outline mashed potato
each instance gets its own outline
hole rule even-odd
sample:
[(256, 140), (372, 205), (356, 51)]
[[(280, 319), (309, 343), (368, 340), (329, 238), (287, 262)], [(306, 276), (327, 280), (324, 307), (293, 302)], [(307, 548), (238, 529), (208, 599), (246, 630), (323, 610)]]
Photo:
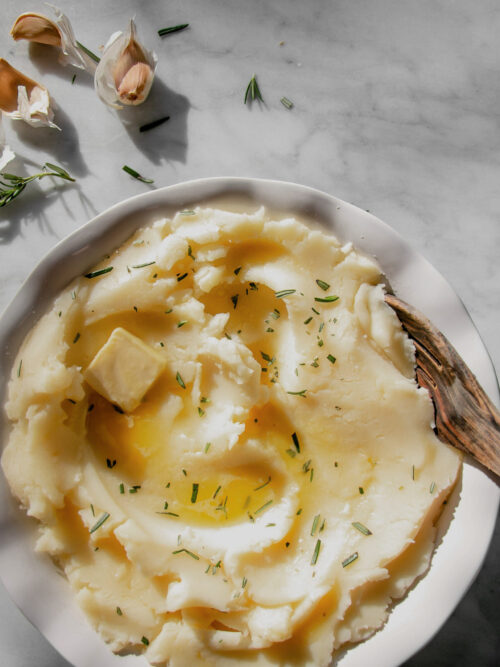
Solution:
[(380, 269), (374, 261), (291, 218), (277, 220), (261, 209), (250, 215), (198, 207), (140, 230), (94, 270), (71, 284), (24, 341), (12, 373), (6, 409), (13, 428), (1, 462), (13, 492), (40, 524), (37, 549), (51, 555), (60, 564), (90, 622), (115, 652), (141, 651), (152, 664), (179, 667), (202, 665), (328, 665), (337, 647), (366, 638), (384, 623), (392, 599), (400, 598), (430, 563), (437, 515), (458, 474), (460, 457), (434, 437), (431, 399), (415, 384), (413, 349), (392, 310), (384, 304)]

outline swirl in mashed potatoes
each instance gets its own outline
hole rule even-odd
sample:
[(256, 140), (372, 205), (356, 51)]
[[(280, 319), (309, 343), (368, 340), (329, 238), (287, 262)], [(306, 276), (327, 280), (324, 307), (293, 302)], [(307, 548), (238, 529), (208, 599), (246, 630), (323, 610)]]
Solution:
[(430, 563), (437, 515), (457, 476), (461, 458), (434, 436), (432, 401), (415, 383), (413, 348), (391, 309), (384, 303), (381, 272), (375, 261), (292, 218), (276, 219), (263, 209), (247, 214), (204, 208), (180, 212), (139, 231), (95, 269), (69, 286), (27, 337), (14, 364), (6, 409), (13, 428), (1, 462), (11, 488), (29, 514), (40, 520), (37, 548), (59, 562), (90, 622), (115, 652), (142, 651), (153, 665), (304, 665), (327, 666), (338, 646), (366, 638), (384, 623), (391, 600), (401, 597)]

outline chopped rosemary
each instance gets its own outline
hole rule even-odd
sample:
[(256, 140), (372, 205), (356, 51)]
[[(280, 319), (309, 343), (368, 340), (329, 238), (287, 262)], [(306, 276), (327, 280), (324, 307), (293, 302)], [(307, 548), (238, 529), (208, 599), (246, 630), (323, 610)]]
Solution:
[(198, 410), (198, 414), (201, 418), (202, 417), (205, 415), (205, 412), (199, 405), (197, 409)]
[(78, 41), (76, 41), (78, 48), (91, 58), (94, 62), (98, 63), (100, 62), (100, 58), (86, 47)]
[(177, 282), (179, 282), (186, 278), (188, 275), (187, 271), (186, 273), (183, 274), (177, 277)]
[(415, 465), (412, 465), (412, 479), (414, 482), (415, 478)]
[(73, 344), (74, 344), (79, 340), (81, 335), (80, 332), (77, 332), (73, 340)]
[(138, 265), (134, 265), (130, 268), (137, 269), (138, 269), (146, 267), (152, 265), (156, 263), (155, 261), (151, 261), (149, 262), (143, 263)]
[(321, 322), (319, 327), (318, 332), (321, 333), (324, 327), (325, 322)]
[(269, 315), (275, 319), (279, 319), (280, 317), (280, 312), (279, 310), (275, 308)]
[(103, 269), (97, 270), (84, 275), (87, 279), (92, 279), (97, 277), (108, 273), (112, 271), (114, 267), (110, 266)]
[(154, 179), (149, 179), (142, 176), (136, 171), (130, 167), (126, 165), (124, 165), (121, 169), (137, 180), (147, 184), (151, 184), (154, 183)]
[(264, 360), (268, 362), (269, 365), (272, 365), (275, 361), (275, 357), (272, 357), (272, 358), (266, 353), (262, 351), (261, 350), (261, 355)]
[(278, 298), (282, 298), (289, 295), (293, 294), (297, 291), (294, 289), (287, 289), (283, 290), (275, 292), (275, 297)]
[(254, 491), (257, 491), (267, 486), (271, 481), (271, 476), (268, 476), (268, 477), (267, 481), (262, 484), (254, 489)]
[(315, 565), (317, 562), (321, 547), (321, 541), (318, 537), (315, 547), (313, 555), (311, 561), (311, 565)]
[(324, 341), (321, 339), (319, 339), (318, 342), (318, 346), (321, 347), (324, 345)]
[(148, 131), (157, 127), (164, 123), (170, 119), (170, 116), (166, 116), (151, 122), (143, 125), (139, 127), (139, 131), (142, 133)]
[(286, 451), (286, 452), (291, 458), (295, 458), (295, 457), (297, 453), (296, 451), (290, 448), (289, 447)]
[(275, 331), (273, 328), (269, 327), (266, 329), (266, 333), (271, 333)]
[(197, 555), (185, 548), (182, 548), (171, 552), (175, 555), (181, 553), (185, 553), (191, 557), (196, 560), (199, 560), (199, 556)]
[(21, 375), (22, 365), (22, 359), (21, 359), (18, 366), (17, 373), (17, 374), (18, 379)]
[(193, 254), (191, 245), (188, 245), (188, 256), (194, 261), (196, 260), (195, 256)]
[(184, 30), (185, 29), (189, 26), (189, 23), (184, 23), (186, 24), (181, 24), (164, 28), (158, 30), (158, 35), (161, 37), (165, 36), (165, 35)]
[(294, 104), (292, 101), (287, 98), (288, 97), (283, 96), (280, 100), (283, 105), (288, 109), (289, 109), (293, 108)]
[(315, 314), (320, 315), (320, 312), (318, 311), (313, 307), (311, 309)]
[(91, 534), (101, 527), (104, 523), (110, 516), (109, 512), (104, 512), (102, 515), (90, 530), (90, 534)]
[(238, 275), (241, 270), (242, 267), (240, 267), (242, 266), (238, 267), (234, 270), (234, 274), (237, 275)]
[(257, 99), (262, 102), (264, 101), (261, 94), (256, 78), (255, 73), (250, 80), (246, 89), (244, 99), (244, 104), (247, 104), (248, 99), (251, 102)]
[(72, 86), (74, 83), (76, 78), (76, 74), (73, 74), (73, 76), (71, 82)]
[(314, 517), (311, 529), (311, 536), (315, 536), (314, 535), (318, 526), (319, 521), (320, 517), (320, 514), (318, 514)]
[(335, 295), (328, 295), (330, 296), (322, 297), (315, 297), (315, 301), (318, 302), (324, 302), (328, 303), (338, 301), (339, 297)]
[(299, 516), (302, 512), (302, 508), (299, 508), (296, 513), (296, 516)]
[(243, 577), (241, 585), (241, 588), (244, 589), (246, 587), (247, 583), (247, 578), (245, 577)]
[(364, 494), (364, 490), (363, 487), (359, 487), (359, 494), (362, 495)]
[(238, 298), (239, 296), (238, 294), (234, 294), (236, 295), (231, 296), (231, 300), (233, 304), (233, 307), (235, 310), (238, 302)]
[(182, 472), (185, 477), (187, 477), (187, 471), (184, 469), (182, 469)]
[(306, 398), (306, 395), (307, 389), (304, 389), (296, 392), (288, 391), (285, 393), (292, 395), (294, 395)]
[(142, 636), (141, 641), (144, 645), (148, 646), (150, 642), (149, 643), (149, 639), (144, 636)]
[(263, 511), (273, 503), (273, 501), (272, 499), (266, 502), (266, 503), (256, 510), (255, 510), (254, 514), (256, 515), (262, 512)]
[(185, 320), (182, 320), (177, 323), (177, 328), (180, 328), (189, 322)]
[(191, 503), (196, 503), (197, 498), (198, 494), (199, 484), (197, 483), (193, 483), (192, 486), (192, 492), (191, 499)]
[(309, 318), (308, 318), (304, 321), (304, 325), (305, 325), (309, 324), (312, 320), (313, 319), (311, 315)]
[(358, 531), (367, 536), (372, 535), (372, 532), (365, 526), (359, 522), (358, 523), (357, 521), (352, 523), (352, 526), (355, 527)]
[(91, 510), (93, 516), (95, 517), (95, 512), (93, 504), (91, 502), (90, 506)]
[(436, 486), (435, 482), (433, 481), (430, 486), (430, 490), (429, 488), (430, 494), (433, 494), (435, 490)]
[(329, 289), (330, 285), (324, 281), (319, 279), (316, 279), (316, 282), (319, 287), (323, 290), (326, 291)]
[(124, 494), (125, 492), (124, 484), (120, 482), (119, 489), (120, 494)]
[(112, 460), (108, 458), (106, 460), (107, 467), (111, 469), (116, 465), (116, 460)]
[(329, 354), (328, 353), (327, 358), (333, 365), (336, 361), (336, 358), (331, 354)]
[(200, 400), (201, 403), (209, 403), (210, 401), (210, 399), (204, 396), (202, 396)]
[(123, 614), (123, 613), (120, 607), (118, 606), (117, 605), (116, 610), (117, 615), (122, 616)]
[(296, 449), (297, 453), (300, 453), (300, 445), (298, 437), (295, 431), (291, 436), (293, 442)]
[(186, 386), (179, 372), (177, 372), (176, 375), (176, 379), (177, 383), (182, 387), (180, 388), (186, 389)]
[(358, 554), (359, 553), (355, 552), (352, 554), (343, 561), (342, 562), (342, 567), (344, 568), (349, 565), (356, 560), (357, 560), (358, 556)]
[(222, 487), (220, 486), (222, 485), (219, 485), (213, 495), (212, 497), (214, 500), (220, 491)]

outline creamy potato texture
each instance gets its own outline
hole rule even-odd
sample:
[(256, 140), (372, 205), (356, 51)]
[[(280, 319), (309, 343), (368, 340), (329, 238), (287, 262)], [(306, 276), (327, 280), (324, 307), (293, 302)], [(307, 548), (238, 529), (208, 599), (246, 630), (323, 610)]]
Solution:
[(437, 440), (431, 428), (434, 413), (428, 395), (414, 382), (413, 349), (392, 310), (384, 304), (380, 267), (352, 247), (290, 218), (277, 219), (262, 209), (249, 214), (203, 208), (181, 212), (141, 230), (92, 271), (70, 285), (25, 340), (13, 369), (6, 408), (13, 427), (1, 463), (13, 491), (30, 515), (40, 520), (37, 550), (48, 553), (60, 564), (90, 622), (115, 652), (141, 651), (153, 665), (304, 665), (327, 666), (338, 646), (366, 638), (384, 623), (391, 600), (399, 598), (428, 567), (433, 547), (434, 523), (459, 471), (460, 456)]

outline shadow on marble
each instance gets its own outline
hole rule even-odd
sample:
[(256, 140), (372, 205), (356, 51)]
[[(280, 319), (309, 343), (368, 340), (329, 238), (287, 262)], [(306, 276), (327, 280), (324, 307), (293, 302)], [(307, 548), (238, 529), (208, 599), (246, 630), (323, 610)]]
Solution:
[(93, 88), (94, 86), (94, 80), (93, 76), (84, 70), (68, 65), (61, 64), (58, 59), (61, 51), (56, 47), (31, 42), (29, 45), (29, 55), (32, 62), (40, 74), (40, 80), (44, 76), (48, 74), (56, 75), (62, 79), (67, 80), (69, 85), (72, 85), (73, 76), (76, 74), (74, 85), (82, 85)]
[(22, 143), (40, 151), (42, 156), (39, 167), (46, 161), (56, 162), (66, 169), (73, 177), (82, 177), (88, 174), (89, 172), (81, 154), (79, 138), (75, 125), (61, 107), (57, 105), (54, 121), (61, 129), (61, 131), (53, 128), (35, 128), (21, 121), (14, 121), (11, 125), (12, 129), (16, 131), (19, 139)]
[[(137, 148), (142, 153), (155, 164), (175, 162), (186, 163), (187, 148), (188, 144), (187, 135), (187, 118), (191, 105), (187, 97), (176, 92), (167, 86), (160, 80), (156, 78), (149, 96), (145, 102), (139, 106), (118, 111), (117, 115)], [(169, 116), (169, 120), (156, 128), (141, 133), (139, 128), (143, 125), (154, 121), (165, 116)]]

